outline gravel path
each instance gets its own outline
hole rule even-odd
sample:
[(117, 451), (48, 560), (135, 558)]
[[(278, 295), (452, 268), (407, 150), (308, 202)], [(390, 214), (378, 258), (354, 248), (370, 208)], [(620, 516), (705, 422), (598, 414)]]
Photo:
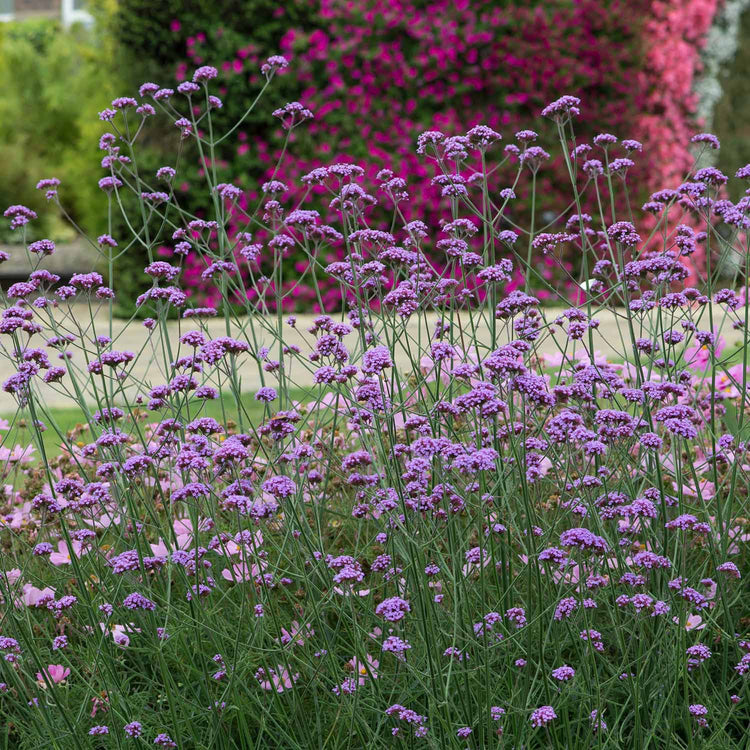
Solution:
[[(140, 321), (127, 323), (115, 320), (112, 329), (115, 349), (136, 351), (140, 355), (131, 369), (134, 380), (132, 394), (145, 392), (147, 388), (165, 382), (167, 378), (161, 363), (170, 346), (173, 360), (180, 333), (198, 328), (197, 321), (170, 321), (166, 338), (160, 331), (149, 332)], [(609, 357), (621, 360), (630, 353), (629, 338), (626, 321), (620, 312), (604, 311), (596, 315), (600, 325), (593, 333), (594, 349)], [(97, 314), (92, 319), (87, 307), (74, 305), (67, 312), (57, 311), (55, 319), (61, 330), (78, 335), (83, 334), (90, 340), (95, 336), (110, 333), (107, 315)], [(396, 344), (396, 364), (403, 365), (410, 361), (410, 352), (422, 347), (434, 328), (438, 316), (430, 315), (427, 319), (412, 317), (399, 333)], [(272, 330), (276, 327), (276, 318), (246, 318), (240, 320), (241, 326), (230, 324), (230, 334), (250, 341), (254, 348), (264, 346), (275, 347), (270, 358), (280, 359)], [(303, 355), (309, 354), (314, 337), (307, 332), (315, 315), (298, 315), (295, 329), (284, 324), (284, 344), (299, 346)], [(241, 391), (255, 391), (261, 384), (258, 367), (246, 356), (239, 372)], [(40, 390), (49, 406), (62, 407), (75, 405), (72, 397), (38, 381)], [(299, 386), (309, 386), (312, 382), (313, 365), (294, 361), (289, 374), (290, 381)], [(560, 332), (541, 341), (539, 348), (544, 354), (555, 354), (568, 344), (565, 334)], [(733, 330), (726, 319), (719, 329), (727, 342), (727, 351), (743, 342), (743, 332)], [(213, 319), (203, 323), (212, 337), (228, 334), (224, 319)], [(0, 391), (0, 414), (12, 414), (16, 407), (14, 398)], [(487, 325), (475, 322), (478, 340), (482, 346), (490, 346), (490, 333)], [(0, 359), (0, 382), (4, 382), (15, 370), (6, 356)], [(547, 320), (552, 320), (563, 311), (546, 307), (543, 311)], [(468, 314), (460, 317), (461, 327), (469, 334), (471, 324)], [(715, 305), (713, 311), (717, 327), (723, 319), (724, 312)], [(700, 328), (708, 328), (708, 309), (704, 308)], [(350, 348), (356, 345), (355, 333), (344, 339)], [(72, 361), (78, 366), (86, 365), (77, 351)], [(507, 333), (503, 333), (492, 348), (508, 340)], [(266, 384), (275, 385), (274, 378), (266, 375)], [(648, 335), (646, 331), (636, 331), (636, 337)], [(183, 346), (180, 355), (188, 353)], [(90, 393), (86, 399), (94, 401)], [(579, 343), (576, 351), (582, 351)]]

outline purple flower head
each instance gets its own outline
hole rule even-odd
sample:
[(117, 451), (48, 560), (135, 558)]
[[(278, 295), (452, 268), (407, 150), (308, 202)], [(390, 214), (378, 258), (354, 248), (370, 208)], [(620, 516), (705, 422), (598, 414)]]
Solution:
[(261, 73), (267, 77), (269, 77), (277, 71), (288, 68), (289, 64), (285, 57), (279, 55), (270, 56), (261, 66)]
[(593, 140), (594, 144), (605, 148), (610, 145), (617, 143), (617, 139), (614, 135), (607, 133), (603, 133), (595, 136)]
[(373, 349), (366, 351), (363, 356), (362, 361), (362, 371), (368, 374), (374, 374), (394, 366), (388, 349), (384, 346), (378, 346)]
[(551, 673), (553, 678), (557, 680), (562, 682), (566, 682), (572, 679), (575, 674), (575, 670), (571, 667), (567, 665), (563, 665), (555, 669)]
[(15, 229), (24, 226), (32, 220), (37, 218), (37, 213), (23, 205), (16, 204), (10, 206), (4, 211), (3, 216), (11, 219), (10, 228)]
[(494, 143), (500, 140), (502, 136), (487, 126), (477, 125), (466, 133), (466, 138), (471, 145), (479, 150), (483, 150)]
[(267, 479), (263, 484), (263, 490), (274, 496), (276, 499), (282, 499), (290, 497), (296, 493), (297, 487), (295, 483), (289, 478), (283, 475), (279, 475)]
[(125, 734), (132, 738), (139, 738), (142, 734), (142, 727), (141, 723), (137, 721), (134, 721), (127, 724), (122, 728)]
[(741, 578), (741, 574), (739, 569), (735, 563), (729, 561), (721, 564), (717, 567), (717, 571), (721, 572), (726, 573), (729, 577), (739, 579)]
[(114, 238), (107, 234), (101, 234), (97, 239), (97, 243), (101, 246), (106, 246), (114, 248), (118, 246), (118, 244)]
[(636, 151), (641, 152), (643, 147), (641, 142), (631, 139), (626, 139), (621, 142), (621, 144), (626, 151), (631, 152)]
[(634, 226), (629, 222), (617, 222), (609, 227), (606, 232), (610, 239), (617, 241), (628, 247), (632, 247), (638, 244), (641, 240)]
[(200, 87), (195, 83), (189, 81), (185, 81), (177, 86), (177, 91), (184, 95), (189, 96), (196, 93), (200, 91)]
[(590, 530), (583, 528), (573, 528), (563, 532), (560, 536), (560, 543), (562, 547), (575, 547), (581, 550), (593, 551), (598, 554), (603, 554), (609, 548), (606, 542), (602, 537), (594, 535)]
[(54, 178), (46, 178), (38, 181), (35, 189), (41, 190), (45, 190), (45, 196), (48, 201), (56, 197), (57, 195), (57, 188), (60, 184), (60, 179), (52, 177)]
[(711, 149), (718, 150), (720, 147), (719, 139), (715, 135), (708, 133), (699, 133), (690, 138), (690, 142), (696, 144), (707, 144)]
[(101, 189), (106, 192), (110, 192), (121, 187), (123, 183), (115, 176), (106, 176), (108, 177), (101, 178), (98, 183), (100, 188)]
[(118, 110), (122, 110), (130, 108), (134, 108), (138, 106), (138, 102), (134, 98), (130, 97), (118, 97), (112, 101), (112, 107)]
[(519, 156), (519, 160), (522, 164), (526, 165), (533, 171), (538, 170), (542, 163), (550, 159), (550, 154), (540, 147), (538, 146), (532, 146), (525, 149)]
[(169, 166), (162, 166), (157, 170), (156, 175), (157, 179), (161, 179), (166, 181), (170, 181), (174, 178), (176, 174), (176, 170)]
[(377, 615), (390, 622), (399, 622), (411, 609), (409, 602), (397, 596), (386, 599), (377, 606), (375, 612)]
[(307, 108), (298, 102), (291, 102), (271, 112), (273, 116), (281, 120), (282, 126), (286, 129), (291, 129), (305, 121), (313, 118), (313, 113)]
[(177, 744), (173, 741), (169, 735), (165, 733), (159, 733), (154, 740), (154, 744), (160, 747), (165, 748), (176, 748)]
[(407, 641), (402, 639), (394, 635), (392, 635), (385, 639), (382, 645), (382, 651), (392, 653), (401, 661), (406, 661), (406, 652), (411, 648), (411, 644)]
[(157, 84), (150, 82), (144, 82), (139, 88), (139, 94), (142, 98), (147, 96), (152, 95), (159, 90), (159, 86)]
[(193, 75), (193, 82), (205, 82), (217, 78), (218, 72), (215, 67), (206, 65), (198, 68)]
[(523, 143), (533, 142), (538, 138), (538, 134), (532, 130), (522, 130), (517, 132), (516, 132), (514, 137), (519, 141)]
[(139, 609), (152, 611), (155, 610), (156, 606), (153, 602), (139, 593), (135, 592), (128, 595), (123, 601), (123, 606), (128, 609), (133, 610)]
[(569, 95), (564, 95), (546, 106), (541, 112), (542, 116), (550, 118), (560, 123), (565, 121), (580, 114), (580, 98)]
[(533, 711), (530, 717), (530, 722), (534, 728), (544, 727), (553, 720), (557, 718), (557, 716), (552, 706), (541, 706)]

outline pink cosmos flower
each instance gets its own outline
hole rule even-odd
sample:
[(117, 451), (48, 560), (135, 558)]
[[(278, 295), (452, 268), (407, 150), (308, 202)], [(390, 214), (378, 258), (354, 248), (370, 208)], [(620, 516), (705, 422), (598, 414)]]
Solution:
[(376, 680), (378, 676), (377, 669), (379, 666), (379, 661), (374, 659), (368, 652), (365, 658), (365, 662), (361, 662), (356, 656), (349, 660), (346, 664), (347, 668), (351, 669), (357, 676), (358, 683), (359, 687), (364, 685), (368, 676)]
[(309, 624), (302, 625), (295, 620), (290, 623), (290, 629), (281, 628), (281, 637), (276, 639), (276, 642), (285, 645), (292, 643), (303, 646), (306, 640), (312, 638), (315, 632)]
[[(188, 549), (192, 546), (193, 534), (193, 526), (190, 518), (174, 519), (173, 524), (176, 540), (176, 544), (173, 548), (171, 539), (169, 543), (160, 538), (156, 544), (149, 544), (154, 555), (168, 557), (174, 549)], [(198, 531), (205, 531), (210, 530), (213, 526), (213, 522), (209, 519), (201, 518), (198, 523)]]
[[(686, 348), (684, 352), (684, 358), (689, 368), (695, 371), (703, 372), (707, 370), (711, 362), (711, 347), (707, 345), (697, 345)], [(714, 346), (715, 356), (719, 357), (726, 345), (726, 342), (723, 336), (719, 336)]]
[[(182, 537), (191, 537), (193, 534), (193, 525), (191, 519), (187, 518), (173, 520), (173, 528), (178, 540)], [(213, 528), (213, 522), (211, 519), (203, 518), (199, 518), (198, 523), (198, 532), (207, 531)]]
[(115, 644), (123, 648), (127, 648), (130, 644), (129, 633), (136, 632), (140, 632), (140, 629), (134, 627), (133, 623), (131, 623), (127, 626), (118, 624), (113, 624), (100, 622), (99, 626), (103, 633), (112, 635), (113, 640)]
[(349, 587), (345, 589), (341, 587), (335, 586), (333, 588), (333, 592), (341, 596), (349, 596), (353, 594), (362, 597), (369, 595), (371, 589), (362, 589), (354, 590), (353, 588)]
[(6, 447), (0, 447), (0, 462), (5, 463), (18, 463), (20, 464), (33, 462), (34, 458), (34, 454), (35, 450), (34, 446), (30, 445), (23, 447), (20, 445), (16, 445), (12, 450)]
[[(696, 614), (689, 614), (686, 620), (685, 628), (687, 632), (694, 630), (701, 630), (706, 627), (706, 623), (702, 622), (701, 616)], [(673, 622), (678, 625), (680, 621), (678, 617), (674, 617)]]
[(84, 522), (93, 528), (104, 529), (120, 523), (121, 518), (119, 514), (119, 509), (113, 505), (104, 507), (102, 506), (92, 508), (87, 513), (85, 508), (82, 515)]
[[(32, 505), (30, 501), (17, 506), (7, 515), (0, 519), (0, 528), (4, 525), (13, 530), (18, 531), (28, 526), (33, 523), (32, 510)], [(6, 490), (6, 496), (9, 494)]]
[(252, 580), (260, 574), (265, 567), (265, 562), (262, 567), (255, 564), (249, 566), (243, 562), (232, 564), (231, 568), (226, 568), (221, 571), (221, 574), (224, 579), (231, 582), (247, 582)]
[(299, 673), (290, 676), (288, 669), (282, 665), (277, 665), (276, 669), (269, 669), (268, 674), (264, 668), (260, 668), (256, 671), (255, 676), (262, 688), (268, 691), (275, 691), (280, 693), (292, 688), (294, 683), (299, 679)]
[(48, 665), (43, 674), (39, 671), (36, 675), (37, 683), (42, 687), (46, 688), (47, 684), (44, 677), (46, 676), (47, 680), (55, 684), (60, 684), (70, 675), (71, 670), (61, 665)]
[[(258, 529), (253, 533), (251, 542), (241, 546), (231, 539), (225, 541), (220, 540), (218, 545), (212, 549), (218, 555), (234, 556), (242, 553), (243, 557), (248, 552), (259, 549), (263, 545), (264, 539), (262, 530)], [(265, 562), (262, 567), (266, 567)]]
[(29, 607), (39, 607), (43, 606), (49, 601), (53, 600), (56, 594), (55, 589), (48, 587), (40, 589), (28, 583), (23, 586), (21, 599), (21, 603)]
[(57, 545), (58, 551), (50, 554), (49, 559), (51, 564), (55, 566), (66, 565), (71, 564), (72, 560), (72, 555), (79, 559), (83, 555), (87, 554), (88, 550), (83, 547), (82, 543), (74, 540), (72, 542), (72, 550), (65, 540), (60, 540)]
[(7, 571), (0, 571), (0, 576), (6, 579), (8, 585), (11, 586), (15, 584), (21, 577), (21, 572), (19, 568), (15, 568)]
[(716, 384), (717, 390), (732, 398), (738, 398), (741, 392), (735, 383), (741, 385), (743, 381), (743, 371), (742, 364), (738, 364), (723, 371), (717, 372), (716, 379)]
[[(698, 485), (701, 499), (705, 501), (714, 498), (716, 494), (715, 484), (713, 482), (703, 479), (699, 479)], [(695, 486), (694, 482), (687, 482), (683, 484), (683, 493), (685, 496), (698, 497), (699, 493)]]

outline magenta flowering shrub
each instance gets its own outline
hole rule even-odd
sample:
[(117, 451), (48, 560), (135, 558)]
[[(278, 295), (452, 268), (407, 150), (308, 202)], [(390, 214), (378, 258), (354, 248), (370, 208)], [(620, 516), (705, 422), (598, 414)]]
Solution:
[[(543, 106), (537, 129), (557, 136), (571, 191), (552, 222), (524, 227), (506, 218), (517, 191), (538, 189), (537, 176), (552, 157), (528, 130), (502, 137), (491, 127), (477, 124), (459, 137), (423, 131), (416, 147), (447, 209), (439, 225), (403, 213), (407, 197), (421, 188), (387, 171), (370, 180), (360, 165), (343, 161), (317, 167), (300, 178), (336, 218), (330, 224), (279, 181), (267, 181), (255, 211), (244, 208), (242, 189), (203, 172), (213, 212), (199, 218), (184, 208), (177, 192), (180, 159), (147, 173), (138, 162), (144, 121), (158, 118), (213, 162), (217, 146), (234, 131), (215, 129), (217, 69), (204, 64), (174, 90), (148, 83), (102, 112), (103, 189), (112, 212), (98, 240), (107, 271), (75, 275), (67, 285), (41, 268), (7, 291), (0, 327), (13, 373), (2, 385), (28, 422), (42, 462), (8, 457), (0, 545), (0, 700), (12, 746), (127, 747), (135, 739), (159, 747), (515, 747), (737, 747), (745, 738), (750, 664), (747, 597), (749, 349), (726, 351), (723, 333), (747, 330), (750, 200), (726, 201), (719, 191), (729, 178), (714, 168), (695, 169), (621, 216), (617, 210), (642, 144), (604, 132), (585, 145), (576, 133), (582, 102), (569, 94)], [(134, 246), (149, 256), (141, 348), (128, 350), (112, 320), (114, 261)], [(290, 248), (306, 256), (311, 280), (331, 278), (349, 304), (339, 315), (285, 316)], [(580, 254), (580, 305), (544, 308), (531, 289), (545, 284), (542, 258), (564, 271), (563, 247)], [(226, 312), (218, 330), (216, 306), (191, 307), (181, 264), (191, 252), (199, 256)], [(59, 437), (59, 455), (51, 455), (43, 432), (57, 429), (47, 386), (81, 410), (83, 425)], [(712, 268), (719, 247), (740, 254), (737, 285), (717, 286)], [(273, 112), (290, 134), (309, 125), (311, 111), (296, 101)], [(4, 214), (23, 239), (35, 212), (14, 204)], [(690, 287), (684, 263), (702, 246), (707, 274)], [(267, 87), (288, 62), (273, 56), (260, 68)], [(131, 235), (111, 236), (112, 213), (122, 209)], [(250, 381), (263, 416), (252, 417), (241, 396)], [(595, 349), (607, 319), (614, 324), (607, 356)], [(669, 223), (679, 208), (705, 229)], [(499, 166), (513, 173), (500, 189), (489, 186)], [(58, 181), (47, 177), (38, 186), (56, 203)], [(31, 258), (56, 251), (47, 243), (27, 245)], [(462, 165), (479, 156), (483, 170), (466, 178)], [(657, 216), (652, 238), (640, 229), (644, 217)], [(127, 190), (136, 194), (137, 212), (121, 199)], [(698, 147), (713, 146), (713, 135), (699, 134)], [(593, 193), (599, 211), (581, 210)], [(173, 258), (159, 259), (168, 236)]]
[[(253, 181), (247, 182), (248, 168), (265, 170), (265, 178), (281, 180), (299, 201), (299, 177), (334, 160), (360, 163), (371, 180), (382, 169), (391, 169), (401, 178), (422, 183), (429, 174), (414, 148), (414, 133), (430, 128), (456, 137), (477, 123), (510, 133), (531, 127), (540, 109), (561, 91), (576, 90), (584, 103), (577, 133), (584, 140), (592, 139), (605, 121), (611, 130), (628, 133), (644, 144), (647, 162), (633, 165), (639, 200), (686, 172), (693, 160), (689, 148), (694, 103), (691, 91), (702, 42), (717, 8), (717, 0), (610, 2), (497, 3), (486, 1), (467, 3), (369, 0), (358, 4), (325, 0), (318, 10), (318, 29), (313, 18), (282, 37), (282, 52), (294, 62), (302, 103), (316, 114), (305, 133), (293, 135), (294, 146), (277, 167), (284, 138), (262, 138), (252, 149), (249, 142), (259, 135), (249, 121), (240, 130), (242, 140), (219, 152), (223, 178), (241, 185), (247, 190), (242, 209), (260, 199)], [(261, 52), (257, 45), (233, 37), (222, 26), (187, 37), (187, 59), (176, 67), (178, 80), (209, 56), (226, 55), (219, 73), (223, 88), (241, 96), (246, 80), (254, 81)], [(553, 151), (551, 162), (538, 176), (536, 223), (566, 199), (567, 172), (564, 160)], [(319, 312), (341, 304), (339, 286), (322, 278), (316, 286), (306, 281), (292, 286), (296, 306), (304, 304)], [(406, 218), (436, 223), (443, 214), (437, 187), (415, 191), (403, 209)], [(191, 254), (185, 264), (185, 276), (204, 301), (217, 302), (215, 289), (201, 278), (201, 259)], [(576, 288), (554, 263), (543, 261), (543, 277), (564, 295), (575, 298)], [(529, 223), (531, 190), (522, 189), (506, 215), (517, 223)], [(305, 255), (292, 252), (288, 260), (300, 274), (308, 270)], [(490, 187), (500, 189), (511, 177), (501, 171), (488, 176)], [(579, 272), (579, 255), (565, 251), (565, 271)], [(700, 247), (686, 264), (705, 273)], [(482, 170), (479, 155), (466, 161), (468, 172)], [(550, 290), (533, 282), (541, 301), (550, 300)], [(595, 198), (586, 196), (583, 211), (596, 211)], [(548, 150), (551, 143), (543, 133), (540, 145)], [(325, 203), (316, 201), (315, 208), (322, 212)], [(690, 221), (688, 215), (671, 226)], [(328, 260), (342, 260), (331, 252)], [(513, 283), (524, 283), (519, 273)]]

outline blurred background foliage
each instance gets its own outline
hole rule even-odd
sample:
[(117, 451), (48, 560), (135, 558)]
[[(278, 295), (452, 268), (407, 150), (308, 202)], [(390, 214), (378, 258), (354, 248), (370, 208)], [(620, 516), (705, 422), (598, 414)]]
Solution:
[[(96, 231), (106, 215), (106, 201), (97, 186), (100, 175), (97, 140), (103, 130), (96, 114), (108, 100), (119, 92), (124, 82), (118, 78), (113, 62), (116, 43), (112, 36), (96, 26), (89, 30), (78, 24), (64, 30), (58, 20), (42, 18), (0, 24), (0, 79), (3, 83), (0, 99), (0, 163), (3, 167), (0, 182), (0, 205), (21, 203), (36, 209), (41, 219), (32, 225), (32, 233), (57, 239), (68, 239), (73, 233), (69, 225), (44, 207), (44, 195), (34, 189), (40, 177), (58, 176), (62, 181), (61, 199), (77, 222), (86, 230)], [(6, 222), (1, 222), (0, 241), (9, 242), (20, 239), (18, 233), (10, 234)]]
[[(715, 108), (713, 119), (713, 128), (721, 143), (717, 166), (727, 174), (733, 174), (738, 166), (750, 163), (750, 10), (745, 10), (740, 19), (739, 41), (735, 56), (722, 73), (722, 96)], [(738, 182), (729, 182), (729, 198), (735, 202), (744, 194), (745, 186)]]

